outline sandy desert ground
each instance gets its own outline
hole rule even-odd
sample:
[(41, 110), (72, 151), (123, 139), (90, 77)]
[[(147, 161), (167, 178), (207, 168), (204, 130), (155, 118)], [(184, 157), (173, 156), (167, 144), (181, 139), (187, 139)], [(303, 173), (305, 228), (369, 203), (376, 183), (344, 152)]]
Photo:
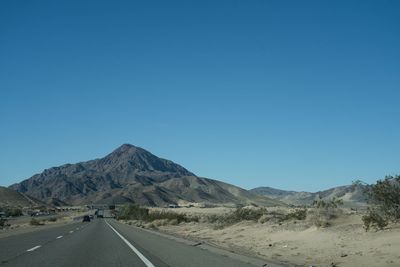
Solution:
[[(322, 228), (314, 225), (308, 220), (291, 220), (279, 223), (270, 221), (264, 223), (249, 221), (244, 221), (224, 227), (220, 227), (208, 222), (196, 222), (172, 224), (155, 221), (146, 227), (152, 227), (160, 231), (186, 238), (198, 240), (244, 254), (256, 256), (262, 258), (292, 265), (309, 266), (341, 266), (352, 267), (356, 266), (383, 267), (400, 267), (400, 225), (390, 225), (383, 231), (370, 230), (366, 233), (361, 218), (361, 214), (345, 210), (340, 216), (332, 221), (330, 226)], [(231, 211), (231, 209), (221, 207), (219, 208), (191, 208), (167, 209), (176, 212), (204, 216), (212, 214), (221, 214)]]

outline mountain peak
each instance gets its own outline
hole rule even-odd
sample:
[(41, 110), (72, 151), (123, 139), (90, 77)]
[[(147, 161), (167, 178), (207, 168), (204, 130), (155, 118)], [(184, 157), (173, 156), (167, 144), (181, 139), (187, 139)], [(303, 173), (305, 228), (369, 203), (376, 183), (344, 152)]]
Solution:
[(128, 157), (136, 154), (149, 153), (149, 154), (151, 153), (139, 147), (135, 146), (131, 144), (125, 143), (127, 144), (123, 144), (111, 152), (107, 157), (113, 156), (111, 157), (118, 156), (116, 157), (124, 156), (128, 156)]
[(103, 170), (110, 170), (112, 169), (121, 171), (123, 170), (129, 172), (157, 172), (167, 174), (168, 178), (170, 175), (177, 176), (194, 176), (194, 174), (190, 172), (181, 166), (169, 160), (164, 159), (156, 156), (150, 152), (142, 148), (129, 144), (123, 144), (108, 155), (100, 160), (99, 162)]
[(115, 150), (113, 151), (125, 151), (129, 150), (133, 148), (139, 148), (131, 144), (126, 143), (124, 144), (123, 144), (120, 146)]

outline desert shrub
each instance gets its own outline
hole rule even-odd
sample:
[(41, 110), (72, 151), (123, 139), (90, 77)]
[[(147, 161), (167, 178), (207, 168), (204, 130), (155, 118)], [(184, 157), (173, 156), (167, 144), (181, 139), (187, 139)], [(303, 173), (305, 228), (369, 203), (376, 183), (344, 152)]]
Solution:
[(313, 202), (313, 209), (311, 209), (308, 213), (308, 217), (313, 224), (318, 227), (327, 227), (331, 224), (331, 220), (336, 219), (341, 212), (340, 208), (338, 207), (344, 203), (340, 200), (334, 198), (334, 199), (326, 201), (320, 199)]
[(206, 217), (206, 222), (213, 223), (215, 223), (221, 220), (223, 216), (224, 215), (211, 214)]
[(16, 217), (21, 216), (23, 215), (22, 210), (22, 209), (14, 207), (0, 207), (0, 211), (4, 212), (6, 217)]
[(189, 216), (185, 214), (168, 211), (153, 211), (149, 213), (149, 217), (147, 220), (149, 221), (162, 220), (176, 221), (177, 223), (178, 224), (182, 222), (199, 221), (198, 217), (194, 216)]
[(139, 207), (138, 205), (129, 204), (122, 207), (120, 211), (117, 214), (117, 219), (122, 220), (145, 220), (147, 219), (149, 214), (149, 210), (146, 208)]
[(267, 210), (264, 208), (259, 209), (247, 208), (236, 208), (233, 212), (229, 213), (221, 219), (227, 224), (227, 225), (236, 223), (242, 221), (255, 221), (257, 222), (263, 215), (267, 213)]
[(339, 208), (337, 207), (343, 205), (343, 201), (339, 199), (333, 198), (332, 200), (328, 200), (326, 201), (319, 199), (314, 201), (313, 203), (313, 207), (321, 209), (330, 209)]
[(370, 204), (376, 205), (383, 213), (388, 219), (397, 222), (400, 220), (400, 176), (392, 177), (394, 176), (388, 176), (383, 180), (379, 180), (376, 184), (372, 186), (369, 192), (369, 200)]
[(369, 207), (367, 213), (363, 218), (364, 225), (367, 231), (372, 227), (376, 229), (382, 229), (387, 226), (389, 222), (393, 222), (398, 223), (400, 220), (400, 176), (386, 176), (384, 180), (379, 180), (376, 184), (371, 186), (368, 191), (368, 199)]
[(208, 215), (204, 221), (214, 225), (214, 229), (221, 229), (227, 226), (243, 221), (252, 221), (260, 223), (272, 222), (275, 223), (280, 223), (287, 220), (302, 220), (306, 219), (307, 215), (307, 209), (301, 208), (295, 210), (289, 213), (285, 213), (284, 211), (269, 211), (264, 208), (237, 208), (230, 213), (218, 215), (216, 214)]
[(43, 225), (45, 224), (41, 221), (34, 218), (32, 218), (30, 222), (30, 225), (36, 226)]
[(265, 223), (271, 220), (271, 217), (265, 214), (263, 215), (258, 219), (258, 223), (264, 224)]
[(57, 217), (52, 217), (48, 219), (47, 220), (47, 221), (52, 222), (56, 222), (57, 221)]
[(376, 229), (382, 230), (383, 229), (388, 225), (388, 220), (381, 215), (380, 213), (373, 209), (369, 209), (367, 214), (362, 217), (363, 222), (366, 230), (367, 231), (372, 227)]
[(239, 208), (234, 211), (234, 217), (239, 221), (243, 220), (254, 221), (258, 221), (258, 220), (262, 215), (266, 214), (267, 210), (264, 208), (259, 209), (245, 208)]
[(287, 215), (284, 211), (280, 210), (276, 210), (278, 211), (265, 212), (258, 220), (259, 223), (264, 223), (268, 222), (273, 223), (280, 223), (288, 219), (287, 216)]
[(267, 213), (267, 210), (264, 208), (259, 209), (257, 208), (246, 208), (240, 207), (229, 213), (218, 215), (214, 214), (207, 217), (207, 222), (211, 223), (214, 225), (214, 229), (221, 229), (229, 225), (230, 225), (243, 221), (255, 221), (255, 222), (259, 221), (261, 217)]
[(155, 220), (152, 222), (156, 227), (168, 225), (169, 223), (169, 221), (165, 219), (159, 219)]
[(6, 219), (2, 219), (1, 217), (0, 222), (0, 229), (1, 229), (6, 226), (7, 220)]
[(190, 216), (186, 215), (186, 214), (162, 210), (162, 211), (155, 210), (151, 212), (148, 208), (140, 207), (139, 206), (130, 204), (123, 207), (117, 214), (117, 219), (122, 220), (139, 220), (147, 222), (159, 221), (163, 220), (164, 221), (170, 221), (170, 224), (178, 224), (182, 222), (198, 222), (200, 217), (194, 216)]
[(299, 209), (297, 209), (291, 212), (290, 212), (284, 216), (284, 220), (305, 220), (307, 216), (307, 209), (303, 208)]

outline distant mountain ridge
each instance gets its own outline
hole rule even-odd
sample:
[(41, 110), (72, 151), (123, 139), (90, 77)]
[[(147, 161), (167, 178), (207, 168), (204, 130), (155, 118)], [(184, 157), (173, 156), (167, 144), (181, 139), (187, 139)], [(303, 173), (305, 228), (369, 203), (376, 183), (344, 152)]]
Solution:
[(169, 160), (160, 158), (141, 148), (128, 144), (124, 144), (108, 155), (102, 158), (74, 164), (68, 164), (44, 170), (43, 172), (10, 187), (15, 190), (32, 196), (49, 203), (79, 204), (100, 203), (125, 203), (134, 202), (142, 205), (155, 206), (163, 206), (184, 201), (190, 202), (270, 205), (281, 205), (281, 202), (265, 197), (256, 195), (238, 187), (210, 179), (198, 177), (183, 167)]
[(319, 199), (326, 200), (330, 200), (334, 198), (343, 200), (344, 205), (348, 207), (358, 207), (366, 205), (366, 195), (365, 190), (368, 185), (357, 184), (351, 185), (340, 186), (321, 191), (315, 192), (302, 192), (282, 190), (269, 187), (259, 187), (249, 190), (256, 194), (269, 197), (274, 199), (279, 200), (285, 203), (295, 205), (311, 205), (315, 200)]

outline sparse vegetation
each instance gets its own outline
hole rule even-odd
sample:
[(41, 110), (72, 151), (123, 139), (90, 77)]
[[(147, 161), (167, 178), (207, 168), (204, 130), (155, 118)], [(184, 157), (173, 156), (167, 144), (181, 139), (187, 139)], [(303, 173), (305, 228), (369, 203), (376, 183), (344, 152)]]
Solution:
[(122, 207), (117, 214), (117, 219), (120, 220), (143, 220), (147, 219), (149, 211), (147, 208), (143, 208), (138, 206), (138, 205), (129, 204)]
[(281, 223), (285, 221), (294, 220), (305, 220), (307, 216), (307, 209), (303, 208), (296, 209), (291, 211), (287, 213), (283, 211), (269, 211), (264, 208), (245, 208), (238, 208), (232, 212), (227, 214), (217, 215), (213, 214), (206, 217), (206, 222), (214, 224), (214, 229), (221, 229), (227, 226), (243, 221), (252, 221), (260, 223), (272, 222), (275, 223)]
[(313, 224), (318, 227), (327, 227), (331, 224), (331, 220), (336, 219), (341, 212), (342, 211), (338, 208), (343, 204), (342, 200), (337, 199), (333, 199), (328, 201), (321, 200), (321, 199), (314, 201), (313, 206), (314, 208), (309, 211), (308, 216), (308, 217)]
[(303, 208), (299, 208), (301, 209), (297, 209), (285, 215), (284, 220), (305, 220), (307, 216), (307, 209)]
[(0, 218), (0, 229), (4, 228), (6, 226), (7, 222), (7, 220), (2, 218)]
[(391, 222), (398, 223), (400, 220), (400, 176), (388, 176), (384, 179), (379, 181), (369, 189), (368, 194), (368, 200), (370, 205), (367, 213), (363, 218), (364, 226), (367, 231), (372, 227), (378, 230), (382, 230)]
[(0, 212), (4, 212), (6, 217), (15, 217), (22, 216), (23, 214), (21, 209), (20, 208), (12, 207), (0, 207)]
[(36, 219), (34, 218), (32, 218), (30, 222), (30, 225), (35, 226), (45, 225), (44, 224), (44, 222)]
[(117, 214), (117, 219), (122, 220), (138, 220), (148, 222), (152, 222), (158, 220), (163, 220), (167, 221), (171, 224), (178, 224), (182, 222), (199, 221), (199, 218), (196, 216), (189, 216), (185, 214), (167, 211), (151, 211), (147, 208), (141, 207), (137, 205), (129, 204), (131, 205), (125, 205)]
[(205, 219), (206, 222), (214, 224), (214, 228), (219, 229), (223, 228), (230, 225), (246, 220), (247, 221), (254, 221), (256, 222), (260, 220), (260, 218), (267, 214), (267, 210), (264, 208), (259, 209), (257, 208), (251, 208), (237, 207), (235, 210), (229, 213), (219, 215), (215, 214), (207, 216)]
[(388, 224), (388, 220), (386, 218), (382, 217), (381, 212), (379, 212), (375, 209), (370, 209), (369, 207), (368, 212), (368, 213), (362, 217), (363, 223), (364, 223), (364, 227), (366, 231), (370, 230), (371, 227), (381, 230), (385, 228)]
[(52, 217), (48, 219), (47, 220), (47, 221), (52, 222), (56, 222), (57, 221), (57, 217)]

